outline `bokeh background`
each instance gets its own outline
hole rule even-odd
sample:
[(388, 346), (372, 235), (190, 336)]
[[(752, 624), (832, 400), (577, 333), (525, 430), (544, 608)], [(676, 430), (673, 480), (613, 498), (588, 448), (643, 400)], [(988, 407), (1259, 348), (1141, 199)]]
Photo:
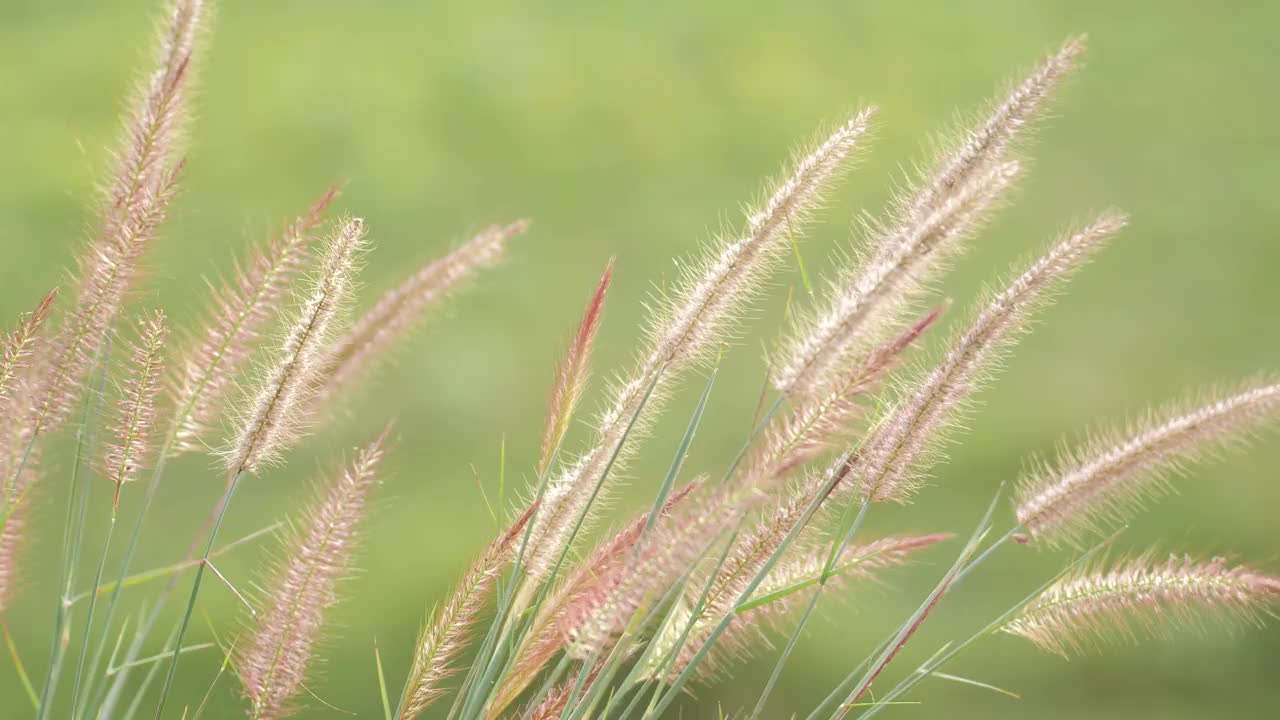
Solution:
[[(1251, 377), (1280, 363), (1280, 204), (1275, 200), (1280, 149), (1280, 57), (1273, 40), (1280, 4), (1183, 1), (777, 2), (269, 2), (222, 0), (204, 65), (187, 187), (152, 261), (141, 304), (161, 303), (181, 325), (197, 318), (200, 283), (335, 182), (348, 182), (340, 207), (368, 218), (377, 246), (367, 261), (364, 302), (483, 224), (531, 216), (534, 229), (416, 338), (327, 428), (238, 495), (223, 537), (235, 538), (297, 509), (319, 467), (395, 418), (400, 439), (346, 602), (338, 608), (319, 696), (362, 717), (376, 717), (375, 639), (397, 684), (422, 617), (495, 530), (472, 473), (496, 496), (500, 447), (505, 440), (508, 487), (521, 487), (531, 473), (552, 365), (604, 263), (616, 255), (617, 273), (597, 356), (600, 369), (626, 366), (649, 292), (722, 227), (733, 227), (797, 145), (867, 100), (882, 106), (874, 144), (801, 248), (811, 274), (826, 272), (832, 250), (851, 241), (854, 213), (881, 208), (900, 169), (921, 158), (927, 141), (1072, 32), (1090, 32), (1088, 66), (1066, 88), (1032, 149), (1035, 159), (1015, 206), (1002, 213), (939, 291), (964, 308), (980, 285), (1090, 211), (1116, 205), (1133, 213), (1133, 226), (1082, 275), (993, 383), (933, 487), (911, 507), (873, 512), (871, 529), (968, 531), (1000, 482), (1014, 478), (1025, 459), (1098, 419), (1119, 421), (1189, 388)], [(120, 105), (151, 38), (154, 1), (2, 0), (0, 15), (0, 317), (12, 318), (61, 278), (85, 234), (87, 206), (115, 135)], [(1261, 630), (1185, 632), (1064, 662), (1013, 638), (995, 638), (952, 670), (1020, 693), (1022, 700), (939, 681), (925, 684), (894, 717), (1273, 717), (1280, 702), (1280, 626)], [(1277, 571), (1280, 446), (1270, 437), (1247, 454), (1196, 468), (1118, 541), (1119, 546), (1237, 554)], [(807, 710), (917, 604), (957, 548), (939, 549), (883, 586), (854, 587), (813, 623), (771, 706), (774, 717)], [(785, 270), (724, 368), (688, 469), (721, 469), (744, 437), (764, 370), (761, 346), (779, 333), (782, 298), (800, 279), (793, 266)], [(1063, 556), (1016, 548), (995, 559), (947, 602), (889, 674), (895, 677), (947, 640), (965, 636), (1061, 566)], [(66, 471), (44, 483), (23, 597), (6, 619), (27, 664), (41, 669), (47, 650)], [(211, 460), (190, 456), (172, 466), (137, 568), (171, 563), (222, 486)], [(619, 511), (648, 502), (694, 399), (682, 396), (637, 461)], [(708, 717), (752, 703), (773, 661), (752, 661), (684, 705), (683, 717)], [(183, 702), (198, 701), (219, 663), (214, 652), (187, 656), (177, 688)], [(200, 605), (223, 635), (234, 632), (235, 600), (217, 583), (206, 586)], [(29, 716), (8, 658), (0, 661), (0, 718)], [(248, 585), (268, 548), (258, 545), (225, 558), (223, 571)], [(234, 685), (223, 679), (208, 717), (237, 715)], [(344, 716), (320, 706), (315, 717)]]

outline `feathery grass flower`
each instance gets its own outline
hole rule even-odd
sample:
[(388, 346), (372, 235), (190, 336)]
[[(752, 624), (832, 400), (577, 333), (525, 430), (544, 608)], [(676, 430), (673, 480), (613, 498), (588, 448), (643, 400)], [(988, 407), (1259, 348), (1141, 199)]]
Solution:
[(924, 480), (924, 474), (935, 461), (948, 427), (955, 423), (957, 414), (1021, 331), (1025, 330), (1036, 307), (1048, 301), (1054, 290), (1126, 223), (1122, 215), (1107, 214), (1068, 236), (1030, 266), (987, 304), (934, 370), (919, 381), (880, 422), (860, 448), (852, 479), (862, 494), (874, 502), (909, 500)]
[(590, 300), (574, 336), (557, 369), (545, 420), (538, 469), (540, 476), (545, 472), (570, 425), (576, 408), (586, 387), (590, 374), (590, 360), (613, 270), (613, 262), (611, 259)]
[(844, 364), (882, 337), (882, 328), (889, 327), (933, 277), (945, 267), (943, 260), (960, 249), (962, 240), (976, 231), (1022, 170), (1018, 162), (1010, 161), (992, 165), (959, 187), (937, 208), (922, 218), (914, 218), (890, 230), (869, 232), (880, 237), (867, 261), (845, 271), (846, 279), (837, 282), (826, 308), (808, 316), (802, 314), (787, 344), (786, 353), (773, 384), (786, 395), (810, 395), (829, 385)]
[(80, 261), (75, 288), (75, 304), (44, 363), (41, 394), (31, 422), (37, 433), (55, 428), (65, 419), (80, 396), (83, 383), (139, 271), (139, 261), (150, 246), (176, 192), (183, 165), (178, 157), (186, 116), (193, 61), (205, 11), (202, 0), (174, 0), (162, 31), (155, 68), (145, 79), (127, 114), (122, 145), (102, 199), (97, 221), (97, 238)]
[[(580, 625), (588, 620), (618, 586), (627, 572), (631, 571), (636, 546), (649, 522), (649, 512), (643, 512), (601, 542), (554, 587), (544, 602), (519, 650), (510, 672), (489, 708), (489, 717), (496, 717), (520, 695), (554, 656), (566, 648)], [(660, 518), (665, 518), (699, 487), (695, 480), (675, 490), (666, 499), (660, 512)]]
[(318, 382), (317, 406), (334, 397), (368, 374), (375, 364), (384, 358), (392, 346), (410, 331), (423, 316), (457, 291), (476, 271), (494, 264), (501, 258), (509, 241), (527, 230), (529, 222), (522, 220), (503, 226), (495, 225), (487, 228), (453, 251), (429, 263), (396, 287), (386, 292), (376, 305), (338, 340)]
[(1184, 402), (1135, 423), (1127, 433), (1104, 432), (1075, 450), (1063, 452), (1055, 466), (1041, 461), (1019, 482), (1017, 519), (1033, 539), (1053, 545), (1074, 544), (1085, 534), (1098, 528), (1102, 519), (1121, 519), (1138, 510), (1145, 499), (1164, 490), (1167, 478), (1198, 457), (1232, 445), (1280, 417), (1280, 384), (1265, 384), (1248, 387), (1229, 395), (1211, 395), (1208, 402), (1189, 410)]
[(135, 479), (148, 450), (155, 419), (155, 400), (163, 364), (162, 352), (169, 330), (164, 312), (157, 310), (139, 321), (138, 338), (132, 349), (130, 366), (125, 380), (120, 389), (119, 402), (113, 425), (115, 440), (107, 445), (102, 458), (103, 475), (115, 485), (114, 505), (118, 505), (122, 485)]
[(344, 221), (331, 240), (313, 289), (287, 336), (273, 366), (253, 396), (253, 400), (227, 457), (227, 468), (231, 474), (256, 472), (263, 463), (275, 460), (286, 447), (296, 441), (301, 431), (306, 404), (313, 396), (331, 351), (330, 342), (340, 315), (347, 310), (351, 287), (365, 241), (365, 224), (360, 218)]
[(236, 668), (255, 720), (277, 720), (297, 711), (295, 700), (303, 692), (316, 645), (326, 626), (325, 613), (338, 601), (337, 585), (349, 573), (353, 550), (367, 509), (370, 491), (378, 484), (386, 439), (385, 434), (356, 452), (350, 463), (334, 474), (309, 510), (266, 587), (263, 608), (251, 619), (251, 628), (237, 652)]
[(867, 219), (864, 230), (872, 246), (866, 259), (845, 270), (825, 308), (800, 321), (787, 347), (774, 384), (786, 394), (807, 394), (824, 387), (845, 361), (869, 345), (900, 316), (927, 283), (941, 271), (947, 258), (963, 248), (963, 240), (977, 231), (1009, 187), (1019, 167), (1001, 159), (1029, 126), (1061, 79), (1069, 73), (1084, 48), (1083, 36), (1069, 40), (995, 105), (982, 123), (964, 133), (957, 143), (943, 144), (935, 169), (895, 201), (887, 225)]
[(1153, 562), (1150, 554), (1106, 568), (1081, 570), (1047, 588), (1001, 628), (1004, 632), (1024, 637), (1041, 648), (1064, 656), (1084, 650), (1090, 643), (1135, 640), (1140, 632), (1159, 631), (1171, 618), (1179, 628), (1200, 622), (1206, 614), (1257, 622), (1260, 615), (1280, 602), (1280, 577), (1263, 574), (1246, 566), (1230, 564), (1222, 557), (1203, 562), (1186, 555), (1171, 555), (1165, 562)]
[(850, 425), (866, 411), (858, 400), (878, 386), (885, 375), (898, 363), (905, 352), (936, 322), (948, 305), (944, 303), (921, 317), (897, 336), (874, 351), (862, 361), (852, 364), (836, 377), (831, 385), (820, 392), (805, 397), (786, 418), (770, 423), (763, 436), (751, 451), (740, 481), (747, 488), (758, 488), (767, 481), (777, 481), (825, 452), (835, 448), (851, 431)]
[(39, 344), (38, 332), (48, 318), (57, 295), (57, 289), (53, 289), (45, 296), (32, 312), (20, 317), (16, 328), (3, 338), (3, 355), (0, 359), (0, 428), (5, 425), (15, 412), (11, 404), (14, 395), (13, 386), (22, 381), (21, 375), (28, 369)]
[(338, 194), (337, 188), (331, 188), (302, 215), (289, 224), (279, 236), (253, 252), (247, 264), (236, 268), (233, 282), (211, 287), (211, 296), (205, 327), (190, 337), (187, 348), (168, 381), (175, 405), (174, 430), (174, 452), (203, 449), (202, 439), (217, 422), (238, 374), (247, 362), (254, 346), (308, 261), (308, 249), (326, 211)]

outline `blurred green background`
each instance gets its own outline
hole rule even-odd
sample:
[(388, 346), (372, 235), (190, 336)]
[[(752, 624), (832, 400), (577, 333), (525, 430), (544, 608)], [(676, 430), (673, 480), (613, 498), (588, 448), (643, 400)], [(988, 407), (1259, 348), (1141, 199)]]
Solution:
[[(1116, 205), (1133, 213), (1133, 227), (1079, 278), (990, 388), (933, 487), (912, 506), (873, 512), (872, 529), (968, 531), (1000, 482), (1015, 477), (1022, 461), (1096, 420), (1119, 420), (1192, 387), (1253, 376), (1280, 361), (1276, 170), (1280, 165), (1280, 58), (1273, 40), (1280, 9), (1275, 3), (1136, 2), (669, 2), (258, 2), (222, 0), (204, 66), (186, 191), (154, 256), (139, 304), (162, 303), (179, 324), (194, 322), (203, 299), (198, 284), (335, 182), (349, 182), (340, 207), (368, 219), (377, 245), (366, 270), (364, 302), (483, 224), (528, 216), (535, 222), (502, 267), (487, 273), (417, 336), (335, 422), (238, 495), (224, 532), (233, 539), (297, 508), (318, 468), (395, 417), (400, 440), (363, 548), (358, 578), (346, 586), (317, 694), (336, 707), (376, 717), (375, 639), (397, 686), (422, 617), (495, 530), (469, 465), (493, 495), (505, 437), (509, 486), (531, 474), (552, 366), (599, 272), (612, 255), (619, 265), (597, 356), (600, 379), (628, 362), (649, 291), (722, 226), (739, 227), (741, 212), (797, 146), (865, 101), (882, 106), (874, 144), (801, 248), (811, 273), (825, 272), (831, 251), (850, 240), (854, 213), (881, 208), (900, 169), (921, 158), (926, 141), (1072, 32), (1090, 32), (1088, 67), (1069, 84), (1034, 146), (1032, 171), (1011, 206), (977, 242), (941, 290), (963, 308), (980, 285), (1090, 211)], [(12, 318), (63, 277), (89, 221), (85, 209), (116, 134), (118, 112), (151, 37), (154, 1), (2, 0), (0, 9), (0, 317)], [(1280, 702), (1280, 627), (1238, 632), (1186, 632), (1065, 662), (1013, 638), (995, 638), (952, 670), (1020, 693), (1022, 701), (938, 680), (922, 687), (896, 717), (1273, 717)], [(1270, 438), (1247, 454), (1197, 468), (1121, 538), (1120, 546), (1234, 554), (1277, 570), (1280, 447)], [(857, 587), (825, 608), (781, 682), (770, 715), (805, 712), (915, 606), (956, 550), (951, 546), (892, 576), (888, 587)], [(761, 341), (779, 333), (781, 299), (799, 275), (788, 267), (723, 371), (688, 470), (721, 469), (744, 436), (763, 372)], [(947, 640), (965, 636), (1059, 567), (1065, 557), (1016, 548), (995, 560), (950, 598), (888, 675), (896, 677)], [(27, 664), (44, 667), (68, 463), (57, 461), (43, 488), (22, 598), (6, 619)], [(222, 485), (211, 460), (188, 456), (172, 466), (137, 568), (171, 563)], [(701, 382), (694, 378), (641, 454), (619, 505), (636, 508), (652, 495)], [(772, 660), (750, 662), (685, 705), (684, 718), (752, 705)], [(198, 701), (219, 663), (207, 650), (183, 661), (178, 690), (182, 702)], [(223, 635), (234, 631), (235, 600), (214, 583), (200, 601)], [(0, 661), (0, 718), (28, 716), (8, 659)], [(255, 546), (227, 558), (220, 569), (247, 586), (267, 549)], [(209, 717), (236, 716), (234, 685), (222, 680)], [(343, 717), (321, 706), (312, 717)]]

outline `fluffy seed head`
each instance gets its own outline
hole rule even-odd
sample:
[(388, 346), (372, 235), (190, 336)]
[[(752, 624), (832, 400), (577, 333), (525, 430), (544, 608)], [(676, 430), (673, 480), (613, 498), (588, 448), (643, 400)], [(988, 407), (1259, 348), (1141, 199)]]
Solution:
[(58, 291), (54, 289), (45, 296), (32, 312), (19, 318), (17, 327), (9, 334), (3, 338), (3, 355), (0, 359), (0, 427), (7, 425), (8, 421), (18, 416), (18, 409), (12, 406), (14, 388), (20, 381), (20, 376), (30, 367), (30, 363), (37, 350), (39, 337), (38, 332), (50, 314)]
[(44, 345), (38, 331), (47, 319), (57, 294), (56, 290), (49, 293), (30, 314), (20, 318), (16, 329), (4, 338), (2, 364), (0, 368), (0, 615), (5, 610), (17, 592), (19, 580), (19, 557), (25, 537), (24, 533), (30, 500), (28, 490), (36, 478), (39, 449), (33, 445), (39, 372), (31, 366), (32, 359), (38, 356)]
[(924, 481), (927, 470), (936, 459), (948, 426), (953, 425), (965, 402), (990, 373), (1002, 354), (1027, 327), (1034, 310), (1047, 301), (1058, 286), (1125, 224), (1122, 215), (1105, 215), (1079, 231), (1071, 233), (1017, 277), (981, 311), (934, 370), (913, 386), (877, 426), (859, 450), (857, 465), (852, 477), (863, 495), (876, 502), (908, 500)]
[[(555, 655), (569, 645), (581, 625), (589, 620), (619, 586), (634, 560), (635, 548), (649, 519), (649, 513), (644, 511), (596, 546), (547, 596), (520, 652), (490, 709), (494, 713), (500, 713), (521, 694)], [(661, 509), (660, 518), (665, 518), (699, 487), (696, 480), (672, 492)]]
[(1189, 411), (1185, 402), (1136, 422), (1127, 433), (1107, 432), (1073, 451), (1064, 451), (1055, 465), (1040, 462), (1019, 482), (1017, 518), (1033, 539), (1053, 545), (1077, 543), (1084, 535), (1099, 528), (1103, 519), (1122, 519), (1139, 510), (1144, 500), (1166, 488), (1165, 479), (1202, 454), (1221, 450), (1280, 417), (1280, 384), (1261, 384), (1227, 395), (1210, 396), (1209, 401)]
[(612, 259), (599, 282), (566, 353), (557, 370), (544, 426), (539, 464), (539, 476), (544, 473), (570, 424), (576, 408), (589, 379), (591, 355), (613, 269)]
[(169, 332), (164, 313), (158, 309), (138, 322), (138, 338), (132, 349), (131, 363), (119, 392), (119, 400), (113, 426), (115, 438), (105, 449), (102, 461), (103, 475), (116, 486), (115, 501), (117, 505), (122, 484), (135, 480), (139, 469), (148, 451), (155, 418), (155, 400), (163, 364), (162, 350)]
[(491, 226), (452, 252), (429, 263), (396, 287), (388, 291), (371, 310), (340, 338), (320, 380), (316, 406), (322, 404), (366, 376), (377, 363), (385, 358), (391, 348), (412, 330), (424, 315), (460, 289), (468, 278), (479, 270), (495, 264), (502, 256), (509, 241), (527, 230), (529, 222), (521, 220), (504, 226)]
[(1207, 616), (1256, 622), (1280, 601), (1280, 579), (1217, 557), (1205, 563), (1185, 555), (1171, 555), (1165, 562), (1153, 562), (1149, 554), (1108, 568), (1084, 569), (1057, 582), (1022, 609), (1001, 630), (1028, 639), (1041, 648), (1064, 656), (1082, 651), (1090, 644), (1136, 639), (1140, 633), (1195, 626)]
[(1034, 121), (1058, 85), (1076, 66), (1086, 47), (1085, 36), (1076, 36), (1067, 40), (1058, 50), (1050, 55), (996, 104), (982, 123), (966, 132), (958, 145), (943, 153), (928, 182), (910, 206), (910, 213), (921, 215), (931, 212), (952, 192), (989, 163), (1005, 154)]
[(265, 600), (238, 652), (236, 666), (254, 720), (274, 720), (293, 714), (298, 708), (293, 704), (304, 689), (316, 644), (321, 638), (327, 610), (338, 602), (337, 585), (348, 574), (352, 554), (367, 505), (369, 493), (379, 480), (378, 467), (384, 453), (385, 435), (357, 452), (349, 465), (334, 474), (306, 515), (267, 587)]
[(3, 527), (0, 527), (0, 615), (5, 612), (17, 593), (19, 581), (19, 556), (24, 539), (25, 522), (28, 511), (28, 502), (16, 503), (6, 502), (0, 505), (0, 518), (4, 518)]
[(246, 364), (261, 335), (307, 263), (309, 247), (327, 209), (339, 192), (332, 187), (304, 214), (288, 225), (281, 234), (254, 252), (247, 264), (236, 268), (232, 282), (212, 287), (205, 327), (189, 338), (183, 355), (169, 379), (170, 393), (175, 400), (174, 435), (174, 452), (203, 449), (203, 437), (216, 425), (237, 377)]
[(252, 402), (226, 460), (229, 473), (256, 472), (264, 462), (273, 460), (300, 435), (306, 403), (314, 396), (317, 380), (327, 361), (334, 327), (347, 308), (351, 287), (364, 243), (365, 229), (363, 220), (353, 218), (343, 223), (331, 240), (310, 295), (299, 313), (264, 381), (252, 396)]

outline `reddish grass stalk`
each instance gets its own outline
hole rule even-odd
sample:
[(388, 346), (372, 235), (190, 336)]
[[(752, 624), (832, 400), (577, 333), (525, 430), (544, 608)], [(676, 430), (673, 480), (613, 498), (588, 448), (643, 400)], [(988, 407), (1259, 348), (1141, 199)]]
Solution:
[(540, 476), (544, 474), (570, 425), (572, 418), (589, 379), (591, 356), (613, 270), (613, 261), (610, 260), (588, 304), (574, 337), (556, 371), (544, 425), (538, 469)]
[[(649, 513), (644, 511), (602, 542), (561, 581), (546, 598), (495, 699), (488, 709), (489, 717), (496, 717), (517, 698), (556, 654), (565, 649), (579, 626), (588, 620), (618, 586), (631, 565), (637, 544), (649, 519)], [(665, 517), (697, 488), (697, 483), (689, 483), (678, 489), (667, 498), (661, 511), (661, 517)]]

